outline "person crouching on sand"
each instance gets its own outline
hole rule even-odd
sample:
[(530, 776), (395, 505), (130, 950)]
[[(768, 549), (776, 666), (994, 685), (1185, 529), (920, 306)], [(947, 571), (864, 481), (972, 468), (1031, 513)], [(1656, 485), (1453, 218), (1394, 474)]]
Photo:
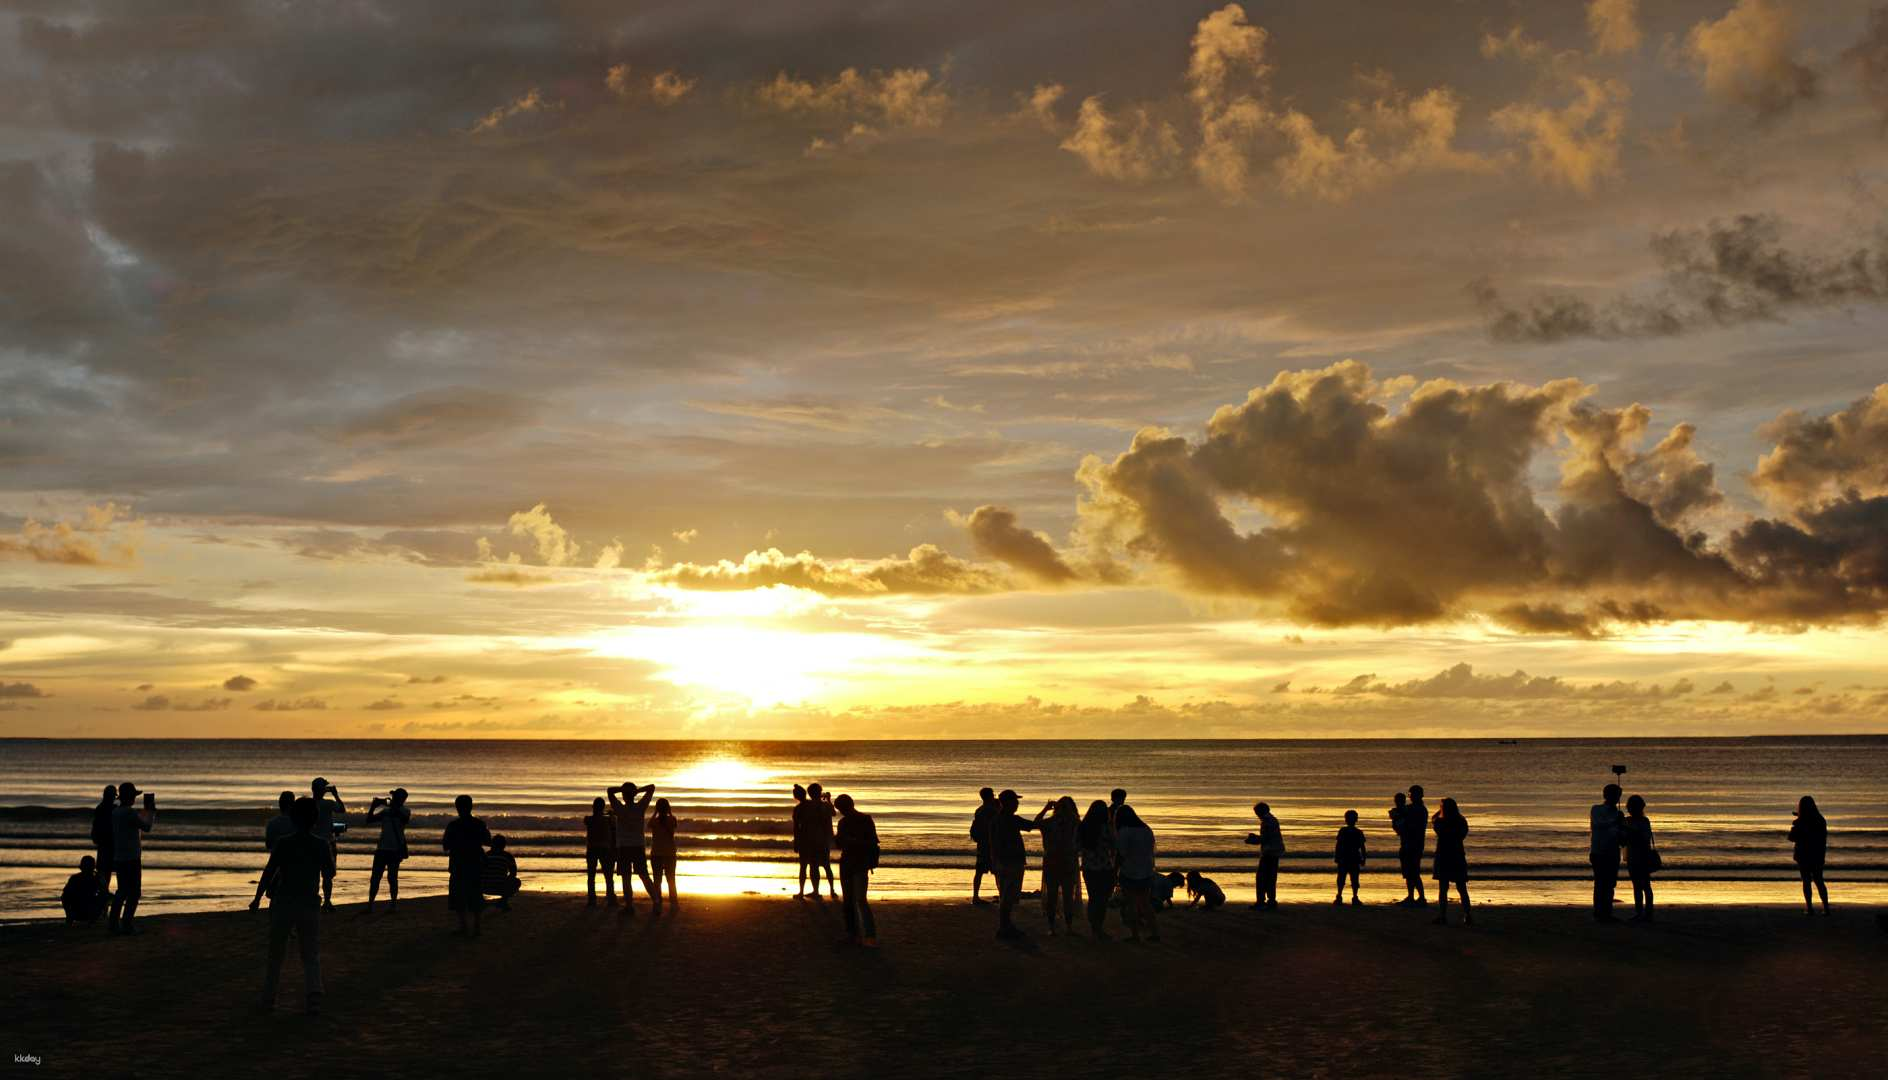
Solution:
[(292, 805), (291, 816), (297, 831), (278, 840), (259, 879), (249, 910), (257, 910), (265, 891), (270, 898), (268, 958), (261, 1006), (265, 1011), (273, 1009), (288, 939), (291, 933), (298, 939), (305, 978), (305, 1010), (311, 1014), (318, 1013), (323, 990), (319, 958), (321, 886), (329, 874), (333, 859), (330, 842), (315, 835), (319, 812), (314, 798), (300, 798)]
[(1344, 884), (1348, 876), (1351, 892), (1351, 905), (1356, 906), (1361, 904), (1358, 894), (1360, 872), (1366, 860), (1365, 836), (1357, 826), (1359, 816), (1357, 811), (1349, 810), (1344, 814), (1345, 825), (1338, 830), (1334, 854), (1337, 867), (1337, 890), (1334, 905), (1342, 905)]
[(1465, 839), (1470, 827), (1453, 798), (1444, 798), (1433, 821), (1436, 843), (1434, 862), (1434, 878), (1438, 884), (1440, 912), (1434, 922), (1439, 925), (1447, 925), (1447, 908), (1450, 883), (1455, 885), (1462, 901), (1464, 926), (1472, 924), (1468, 886), (1468, 871), (1465, 852)]
[(657, 886), (656, 909), (660, 910), (662, 902), (662, 887), (666, 879), (668, 901), (672, 907), (679, 902), (676, 884), (677, 852), (676, 838), (677, 822), (666, 797), (655, 801), (649, 828), (651, 844), (651, 875)]
[(442, 845), (449, 858), (449, 908), (457, 914), (459, 926), (457, 932), (461, 936), (478, 936), (481, 930), (480, 919), (483, 904), (482, 879), (484, 847), (492, 840), (484, 821), (472, 815), (473, 799), (463, 793), (454, 800), (458, 817), (447, 826), (442, 837)]
[(94, 923), (103, 910), (105, 898), (100, 891), (96, 857), (88, 855), (81, 858), (78, 871), (69, 877), (62, 892), (61, 902), (66, 926), (75, 922)]
[(875, 920), (868, 902), (870, 874), (879, 865), (880, 851), (878, 835), (872, 818), (856, 809), (850, 794), (841, 794), (833, 803), (840, 816), (835, 833), (835, 840), (840, 850), (840, 874), (848, 942), (861, 944), (868, 948), (878, 948)]
[(1225, 905), (1226, 897), (1222, 888), (1212, 879), (1205, 877), (1198, 869), (1186, 872), (1185, 886), (1190, 899), (1190, 906), (1204, 903), (1204, 909), (1210, 911)]

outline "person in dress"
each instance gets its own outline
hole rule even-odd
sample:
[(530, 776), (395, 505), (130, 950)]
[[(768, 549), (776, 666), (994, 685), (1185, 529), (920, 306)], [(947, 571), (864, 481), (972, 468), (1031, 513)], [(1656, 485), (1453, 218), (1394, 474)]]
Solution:
[(449, 883), (448, 895), (449, 907), (458, 916), (458, 935), (477, 937), (481, 931), (483, 854), (492, 837), (484, 821), (472, 815), (473, 801), (470, 796), (461, 794), (454, 801), (457, 817), (445, 828), (441, 844), (448, 857)]
[(1434, 862), (1434, 878), (1438, 884), (1439, 913), (1434, 922), (1439, 925), (1447, 925), (1449, 886), (1454, 884), (1461, 899), (1464, 925), (1472, 925), (1465, 846), (1469, 825), (1453, 798), (1444, 798), (1433, 820), (1436, 843)]
[(666, 797), (655, 801), (649, 827), (651, 844), (651, 875), (657, 886), (657, 909), (661, 907), (663, 883), (666, 879), (667, 897), (671, 907), (679, 902), (676, 883), (677, 863), (677, 820)]
[(1634, 908), (1633, 922), (1653, 922), (1653, 892), (1651, 876), (1662, 864), (1654, 843), (1651, 823), (1645, 812), (1646, 803), (1642, 796), (1636, 794), (1627, 801), (1626, 814), (1620, 824), (1628, 874), (1632, 885)]
[(1105, 929), (1106, 912), (1116, 886), (1116, 849), (1108, 804), (1098, 799), (1092, 802), (1078, 829), (1078, 843), (1083, 884), (1087, 897), (1087, 914), (1093, 938), (1098, 941), (1111, 940)]
[(1361, 904), (1358, 893), (1360, 873), (1366, 861), (1366, 844), (1364, 832), (1356, 826), (1360, 815), (1356, 810), (1347, 810), (1344, 817), (1345, 823), (1337, 832), (1334, 854), (1337, 870), (1337, 890), (1333, 905), (1341, 905), (1343, 901), (1343, 888), (1348, 877), (1351, 893), (1351, 905), (1356, 906)]
[(1827, 850), (1827, 824), (1813, 797), (1806, 795), (1799, 800), (1789, 837), (1794, 846), (1793, 857), (1799, 871), (1807, 914), (1813, 915), (1812, 886), (1819, 892), (1825, 917), (1829, 914), (1828, 892), (1823, 876)]
[(388, 882), (389, 912), (397, 910), (400, 865), (408, 855), (405, 833), (411, 818), (411, 810), (407, 806), (408, 792), (403, 787), (392, 790), (387, 798), (374, 797), (365, 820), (370, 824), (378, 822), (381, 828), (373, 860), (366, 912), (372, 913), (383, 875)]

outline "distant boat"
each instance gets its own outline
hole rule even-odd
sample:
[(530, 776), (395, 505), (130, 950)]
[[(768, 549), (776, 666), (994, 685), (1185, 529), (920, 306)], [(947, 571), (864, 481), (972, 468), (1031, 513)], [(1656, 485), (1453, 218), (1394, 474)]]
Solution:
[(1519, 745), (1519, 740), (1515, 739), (1498, 739), (1498, 745)]

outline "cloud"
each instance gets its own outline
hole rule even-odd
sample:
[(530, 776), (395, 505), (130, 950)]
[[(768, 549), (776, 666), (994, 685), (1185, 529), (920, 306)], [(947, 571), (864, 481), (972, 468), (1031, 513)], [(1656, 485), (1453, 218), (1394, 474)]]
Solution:
[(368, 704), (365, 708), (371, 711), (393, 711), (405, 708), (404, 702), (391, 698), (383, 698)]
[(429, 685), (444, 684), (449, 680), (446, 675), (436, 674), (431, 676), (409, 675), (405, 681), (406, 685)]
[(0, 682), (0, 699), (16, 700), (21, 699), (36, 699), (45, 698), (50, 696), (35, 685), (27, 682), (16, 682), (10, 683)]
[(1028, 95), (1018, 95), (1020, 115), (1034, 120), (1045, 130), (1054, 132), (1059, 126), (1055, 111), (1056, 107), (1066, 94), (1066, 88), (1058, 83), (1037, 84)]
[(580, 550), (579, 545), (572, 540), (567, 530), (555, 522), (544, 503), (538, 503), (528, 510), (512, 513), (507, 526), (514, 536), (527, 537), (534, 541), (539, 559), (544, 566), (559, 567), (574, 564)]
[(1880, 240), (1839, 251), (1799, 251), (1783, 245), (1783, 221), (1771, 215), (1745, 214), (1696, 229), (1676, 229), (1656, 234), (1649, 245), (1660, 268), (1661, 286), (1652, 292), (1625, 294), (1595, 302), (1570, 294), (1550, 294), (1533, 298), (1520, 306), (1509, 304), (1487, 278), (1469, 287), (1484, 311), (1490, 336), (1499, 341), (1551, 342), (1577, 338), (1627, 338), (1669, 336), (1705, 328), (1781, 319), (1789, 310), (1823, 308), (1888, 299), (1888, 252)]
[(328, 704), (325, 700), (314, 697), (304, 697), (296, 699), (267, 699), (260, 701), (252, 708), (256, 711), (275, 712), (322, 711), (328, 709)]
[(1292, 149), (1276, 163), (1281, 190), (1289, 194), (1310, 194), (1337, 202), (1406, 174), (1432, 170), (1495, 171), (1496, 161), (1455, 149), (1454, 142), (1462, 103), (1457, 95), (1446, 87), (1434, 88), (1414, 97), (1396, 88), (1387, 75), (1379, 74), (1362, 78), (1371, 99), (1349, 103), (1352, 126), (1341, 142), (1319, 131), (1311, 118), (1294, 109), (1283, 112), (1276, 122)]
[(487, 439), (499, 431), (526, 423), (537, 411), (535, 404), (521, 397), (472, 388), (458, 387), (419, 392), (375, 408), (342, 425), (338, 433), (342, 442), (371, 443), (394, 448), (436, 447)]
[(499, 585), (517, 587), (531, 587), (554, 584), (558, 579), (552, 575), (528, 570), (511, 564), (496, 564), (489, 568), (477, 570), (467, 575), (467, 581), (478, 584)]
[(1017, 526), (1015, 514), (1010, 509), (984, 504), (976, 508), (968, 518), (960, 519), (980, 553), (1017, 569), (1040, 581), (1053, 584), (1069, 582), (1078, 576), (1044, 535)]
[(1594, 52), (1599, 55), (1611, 55), (1632, 52), (1640, 46), (1642, 35), (1638, 20), (1638, 0), (1589, 0), (1586, 17)]
[(73, 566), (119, 566), (135, 562), (142, 522), (127, 517), (127, 510), (113, 502), (86, 507), (77, 520), (56, 520), (49, 524), (28, 517), (16, 533), (0, 534), (0, 560), (14, 559), (46, 564)]
[(1558, 105), (1516, 101), (1493, 112), (1491, 122), (1498, 131), (1524, 140), (1530, 170), (1545, 182), (1563, 186), (1581, 194), (1591, 194), (1602, 181), (1617, 175), (1630, 91), (1622, 80), (1575, 73), (1566, 77), (1567, 90)]
[(491, 110), (474, 123), (470, 129), (470, 134), (479, 135), (497, 131), (513, 118), (523, 115), (536, 113), (555, 107), (547, 102), (537, 87), (533, 87), (523, 95)]
[(1706, 692), (1713, 695), (1735, 693), (1735, 688), (1728, 680), (1719, 683)]
[(130, 708), (140, 711), (212, 712), (228, 710), (233, 704), (233, 698), (207, 698), (192, 702), (174, 700), (164, 695), (150, 695)]
[(1883, 118), (1884, 125), (1888, 125), (1888, 7), (1878, 7), (1869, 13), (1866, 31), (1858, 41), (1842, 53), (1842, 60), (1854, 71), (1864, 93)]
[(1507, 675), (1477, 675), (1469, 662), (1459, 663), (1428, 678), (1393, 684), (1376, 681), (1372, 675), (1359, 676), (1331, 692), (1344, 696), (1367, 694), (1399, 698), (1539, 701), (1572, 699), (1603, 700), (1657, 699), (1679, 696), (1692, 692), (1690, 681), (1680, 679), (1669, 688), (1624, 681), (1578, 685), (1567, 682), (1557, 676), (1531, 676), (1519, 668)]
[(678, 542), (684, 544), (690, 543), (699, 536), (699, 530), (693, 527), (674, 531), (670, 535)]
[(829, 114), (869, 121), (888, 127), (935, 129), (943, 124), (951, 105), (949, 94), (927, 69), (905, 68), (861, 74), (857, 68), (847, 68), (825, 82), (798, 79), (783, 71), (756, 91), (753, 99), (765, 108), (787, 113)]
[(1720, 19), (1699, 21), (1685, 39), (1685, 52), (1692, 61), (1708, 93), (1725, 102), (1746, 106), (1761, 116), (1772, 116), (1790, 108), (1796, 102), (1813, 98), (1818, 93), (1817, 73), (1793, 58), (1797, 39), (1797, 17), (1789, 5), (1771, 0), (1741, 0)]
[(1762, 431), (1775, 445), (1761, 457), (1751, 478), (1754, 488), (1774, 502), (1784, 506), (1809, 504), (1853, 490), (1868, 495), (1888, 494), (1888, 382), (1830, 416), (1812, 417), (1795, 410), (1786, 411)]
[(1131, 182), (1144, 182), (1168, 174), (1182, 156), (1179, 134), (1170, 122), (1157, 120), (1145, 106), (1130, 109), (1125, 120), (1110, 115), (1100, 96), (1092, 96), (1083, 100), (1079, 107), (1073, 131), (1060, 143), (1060, 148), (1081, 158), (1094, 174), (1110, 179)]
[(236, 692), (246, 692), (252, 690), (259, 685), (258, 681), (248, 676), (239, 674), (231, 677), (224, 681), (221, 687), (225, 690)]
[(1247, 145), (1266, 125), (1272, 116), (1264, 100), (1270, 67), (1264, 59), (1268, 35), (1264, 29), (1248, 22), (1244, 7), (1234, 2), (1204, 17), (1196, 27), (1187, 74), (1188, 97), (1197, 110), (1201, 141), (1193, 157), (1193, 167), (1204, 185), (1231, 200), (1244, 197), (1249, 169)]
[(691, 94), (698, 84), (698, 79), (683, 76), (672, 69), (661, 71), (650, 77), (645, 84), (633, 79), (631, 66), (626, 63), (618, 63), (608, 68), (605, 74), (605, 88), (617, 98), (627, 100), (642, 94), (658, 106), (671, 106), (679, 103)]
[(1004, 591), (1013, 585), (1004, 575), (990, 568), (962, 561), (931, 544), (915, 546), (905, 557), (874, 560), (824, 560), (806, 551), (790, 556), (777, 549), (750, 552), (738, 563), (724, 559), (712, 564), (677, 563), (649, 572), (650, 581), (695, 590), (745, 590), (785, 585), (835, 597), (861, 597), (889, 595), (977, 594)]

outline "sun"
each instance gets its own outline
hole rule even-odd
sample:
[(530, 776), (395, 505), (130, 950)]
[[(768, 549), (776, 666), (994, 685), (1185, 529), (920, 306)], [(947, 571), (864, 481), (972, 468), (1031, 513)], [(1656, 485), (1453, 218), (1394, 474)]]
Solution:
[(666, 788), (698, 789), (720, 791), (739, 791), (762, 787), (773, 776), (769, 771), (743, 759), (724, 756), (715, 756), (691, 762), (680, 770), (662, 779), (661, 786)]

